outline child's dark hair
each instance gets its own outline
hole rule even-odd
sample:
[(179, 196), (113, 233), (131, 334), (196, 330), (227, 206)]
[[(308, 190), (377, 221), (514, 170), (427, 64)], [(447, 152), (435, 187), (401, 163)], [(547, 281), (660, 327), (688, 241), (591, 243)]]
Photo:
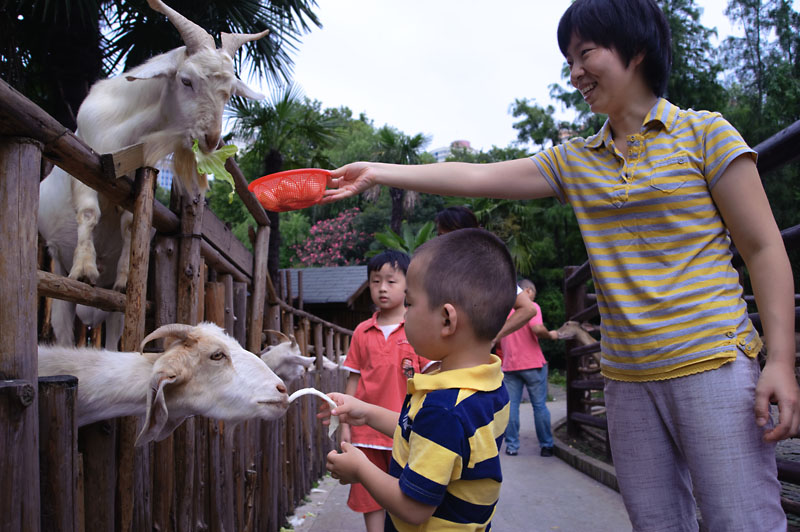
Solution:
[(368, 263), (367, 268), (368, 277), (374, 271), (379, 271), (385, 264), (389, 264), (396, 270), (402, 271), (403, 275), (406, 275), (410, 260), (409, 255), (401, 251), (395, 250), (386, 250), (371, 258)]
[(477, 218), (471, 210), (462, 206), (453, 206), (444, 209), (437, 214), (434, 220), (438, 231), (444, 233), (450, 232), (458, 229), (469, 228), (475, 228), (479, 226)]
[(665, 93), (672, 61), (671, 40), (670, 28), (662, 11), (654, 0), (576, 0), (563, 14), (558, 25), (557, 36), (561, 52), (565, 56), (573, 34), (606, 48), (614, 48), (627, 66), (639, 52), (644, 52), (643, 73), (655, 95), (661, 97)]
[(430, 240), (418, 248), (414, 256), (427, 260), (423, 285), (431, 309), (449, 303), (460, 311), (465, 312), (477, 338), (485, 340), (492, 340), (503, 326), (516, 298), (516, 273), (510, 253), (504, 243), (492, 233), (478, 228), (469, 228), (451, 232)]

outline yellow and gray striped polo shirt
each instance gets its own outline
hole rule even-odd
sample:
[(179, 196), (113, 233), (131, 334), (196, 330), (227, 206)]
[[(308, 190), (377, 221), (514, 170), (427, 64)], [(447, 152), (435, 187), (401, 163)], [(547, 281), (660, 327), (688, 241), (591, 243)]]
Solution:
[(408, 381), (408, 392), (395, 430), (389, 474), (399, 479), (400, 488), (407, 496), (436, 508), (431, 519), (419, 526), (409, 524), (392, 515), (387, 515), (385, 530), (404, 532), (452, 530), (483, 532), (490, 530), (502, 480), (499, 452), (509, 415), (508, 395), (504, 385), (500, 358), (491, 354), (491, 363), (432, 374), (417, 374)]
[(737, 131), (718, 113), (680, 109), (661, 98), (645, 117), (640, 133), (627, 137), (628, 157), (627, 161), (614, 146), (608, 121), (599, 133), (586, 139), (576, 138), (531, 157), (563, 203), (568, 200), (575, 212), (591, 264), (601, 321), (602, 374), (616, 380), (639, 381), (668, 379), (714, 369), (735, 358), (738, 350), (755, 357), (762, 344), (747, 314), (738, 275), (731, 263), (730, 236), (709, 193), (731, 162), (740, 155), (756, 157)]

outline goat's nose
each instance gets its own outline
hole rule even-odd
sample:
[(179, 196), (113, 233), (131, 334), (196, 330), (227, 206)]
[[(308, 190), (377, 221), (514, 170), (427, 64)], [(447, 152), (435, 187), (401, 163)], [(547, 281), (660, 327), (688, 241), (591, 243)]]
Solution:
[(216, 149), (219, 142), (220, 136), (217, 134), (206, 134), (205, 137), (206, 145), (210, 153)]
[(284, 394), (287, 393), (287, 390), (284, 384), (282, 383), (280, 383), (276, 385), (276, 387), (279, 392)]

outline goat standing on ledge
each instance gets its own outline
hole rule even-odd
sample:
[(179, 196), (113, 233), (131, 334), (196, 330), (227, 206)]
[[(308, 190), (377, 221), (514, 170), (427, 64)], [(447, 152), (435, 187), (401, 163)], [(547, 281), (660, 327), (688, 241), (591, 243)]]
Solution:
[[(254, 92), (235, 76), (233, 58), (241, 44), (262, 38), (268, 31), (256, 34), (221, 34), (222, 47), (217, 49), (212, 35), (158, 0), (147, 0), (153, 9), (166, 15), (179, 32), (186, 45), (155, 57), (122, 75), (95, 83), (77, 114), (78, 130), (76, 134), (98, 153), (109, 153), (133, 144), (144, 143), (144, 164), (151, 166), (172, 152), (175, 171), (186, 191), (203, 195), (208, 187), (205, 174), (198, 174), (192, 145), (195, 138), (205, 153), (215, 150), (220, 140), (223, 109), (232, 95), (261, 100), (264, 96)], [(54, 273), (109, 288), (125, 290), (128, 276), (131, 214), (112, 205), (95, 191), (58, 168), (40, 183), (39, 229), (55, 262)], [(73, 303), (55, 300), (52, 309), (52, 320), (56, 341), (62, 345), (74, 345), (73, 321), (76, 310)], [(122, 332), (123, 314), (115, 313), (106, 328), (106, 348), (115, 349)], [(89, 325), (98, 325), (108, 313), (79, 305), (77, 312), (82, 321)]]
[(271, 420), (282, 416), (288, 407), (288, 397), (284, 384), (259, 357), (247, 351), (215, 324), (203, 323), (196, 326), (177, 324), (162, 326), (144, 339), (141, 349), (152, 340), (165, 338), (165, 351), (161, 353), (114, 352), (106, 350), (53, 346), (39, 346), (39, 376), (72, 375), (78, 377), (78, 426), (121, 416), (145, 415), (144, 425), (136, 441), (136, 446), (166, 438), (187, 416), (200, 415), (229, 422), (238, 422), (256, 418)]

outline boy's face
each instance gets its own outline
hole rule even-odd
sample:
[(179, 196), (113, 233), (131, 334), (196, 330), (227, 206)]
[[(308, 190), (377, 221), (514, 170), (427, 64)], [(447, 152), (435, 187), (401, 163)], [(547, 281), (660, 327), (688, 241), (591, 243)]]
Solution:
[(423, 288), (425, 264), (414, 257), (408, 267), (405, 299), (406, 303), (405, 322), (404, 326), (407, 339), (417, 353), (432, 360), (436, 360), (436, 331), (440, 318), (435, 310), (430, 309), (427, 294)]
[(573, 33), (565, 58), (570, 68), (570, 83), (579, 90), (593, 112), (612, 115), (618, 114), (629, 104), (628, 91), (631, 86), (641, 86), (641, 74), (636, 67), (641, 63), (641, 55), (634, 58), (627, 67), (616, 50), (598, 45)]
[(406, 278), (402, 271), (396, 268), (387, 262), (379, 270), (371, 272), (369, 278), (370, 295), (374, 304), (378, 306), (380, 310), (388, 310), (403, 306), (406, 286)]

